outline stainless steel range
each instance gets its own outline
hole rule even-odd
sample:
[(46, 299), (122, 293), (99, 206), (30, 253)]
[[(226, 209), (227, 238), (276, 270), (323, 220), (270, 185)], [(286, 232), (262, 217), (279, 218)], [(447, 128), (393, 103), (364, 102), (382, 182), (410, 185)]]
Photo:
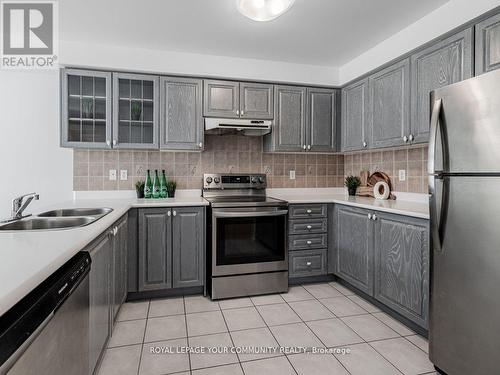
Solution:
[(287, 218), (288, 210), (288, 202), (272, 198), (266, 196), (267, 181), (265, 174), (204, 174), (203, 197), (210, 201), (210, 211), (207, 222), (207, 283), (212, 299), (227, 298), (270, 293), (284, 292), (288, 290)]

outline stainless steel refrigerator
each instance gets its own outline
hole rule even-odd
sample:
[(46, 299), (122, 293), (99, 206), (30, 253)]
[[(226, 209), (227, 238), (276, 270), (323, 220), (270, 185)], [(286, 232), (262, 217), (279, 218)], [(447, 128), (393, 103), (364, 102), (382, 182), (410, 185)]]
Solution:
[(429, 180), (431, 223), (431, 286), (429, 335), (430, 341), (430, 358), (437, 368), (450, 375), (466, 374), (483, 375), (500, 374), (500, 71), (496, 71), (436, 90), (431, 95), (432, 114), (431, 121), (431, 137), (429, 147)]

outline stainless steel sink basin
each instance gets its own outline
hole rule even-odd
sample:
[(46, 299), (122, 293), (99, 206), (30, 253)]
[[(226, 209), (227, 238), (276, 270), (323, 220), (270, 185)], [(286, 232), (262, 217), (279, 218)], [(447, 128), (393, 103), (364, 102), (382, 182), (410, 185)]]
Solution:
[(72, 228), (85, 226), (97, 220), (97, 217), (92, 217), (82, 216), (80, 217), (66, 217), (50, 218), (32, 217), (27, 219), (16, 221), (0, 226), (0, 231), (32, 230), (44, 230)]
[(109, 208), (71, 208), (69, 209), (61, 209), (49, 211), (39, 214), (38, 217), (66, 217), (87, 216), (103, 216), (113, 211), (113, 209)]

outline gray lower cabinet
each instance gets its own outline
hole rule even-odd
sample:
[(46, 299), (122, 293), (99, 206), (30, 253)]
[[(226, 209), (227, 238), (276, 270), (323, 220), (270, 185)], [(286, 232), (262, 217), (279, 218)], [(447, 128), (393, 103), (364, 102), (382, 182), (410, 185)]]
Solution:
[(374, 297), (395, 311), (425, 328), (428, 326), (429, 285), (429, 234), (428, 221), (420, 219), (388, 214), (379, 212), (375, 221), (375, 280)]
[(241, 82), (239, 90), (240, 90), (240, 118), (257, 119), (273, 119), (274, 105), (274, 98), (273, 85), (258, 83)]
[(204, 250), (204, 238), (205, 234), (204, 217), (204, 209), (200, 207), (187, 207), (183, 208), (173, 208), (172, 231), (172, 239), (173, 243), (172, 250), (173, 282), (172, 284), (174, 288), (182, 287), (201, 286), (204, 284), (204, 268), (205, 263)]
[(175, 207), (173, 208), (154, 208), (140, 209), (138, 213), (138, 291), (159, 290), (182, 287), (203, 286), (204, 282), (205, 223), (204, 207)]
[(160, 77), (160, 106), (161, 110), (160, 119), (160, 148), (174, 150), (197, 150), (202, 151), (204, 147), (204, 126), (202, 114), (202, 80), (196, 79), (172, 77)]
[(369, 145), (370, 148), (379, 148), (403, 145), (408, 142), (410, 123), (410, 64), (409, 59), (405, 59), (369, 76), (369, 121), (368, 123), (370, 136)]
[(336, 115), (337, 101), (337, 90), (317, 88), (307, 88), (307, 117), (306, 140), (308, 150), (316, 152), (335, 152), (337, 149), (337, 119)]
[(203, 93), (203, 115), (207, 117), (235, 118), (239, 118), (240, 100), (240, 83), (232, 81), (212, 80), (204, 80)]
[(338, 276), (344, 279), (360, 290), (371, 295), (373, 294), (373, 277), (374, 273), (373, 258), (373, 227), (372, 222), (368, 217), (368, 212), (364, 210), (347, 206), (336, 205), (334, 211), (334, 223), (336, 230), (335, 246), (336, 260), (336, 271)]
[(342, 151), (356, 151), (368, 148), (368, 108), (369, 102), (368, 83), (368, 79), (364, 79), (351, 84), (342, 89), (341, 109), (342, 118), (341, 123)]
[(414, 143), (429, 142), (429, 130), (431, 106), (430, 97), (430, 93), (435, 89), (472, 77), (472, 29), (466, 29), (446, 39), (436, 43), (416, 53), (411, 56), (411, 75), (412, 79), (411, 96), (411, 125), (410, 140)]
[(477, 75), (500, 68), (500, 14), (497, 14), (479, 23), (475, 27), (475, 74)]
[(111, 297), (111, 291), (110, 287), (111, 283), (110, 274), (113, 246), (112, 238), (110, 234), (106, 234), (100, 239), (88, 250), (92, 259), (91, 268), (89, 276), (89, 301), (90, 305), (89, 310), (89, 364), (90, 372), (92, 373), (99, 360), (101, 353), (105, 348), (106, 344), (111, 332)]
[(289, 278), (300, 277), (304, 277), (325, 275), (327, 272), (327, 249), (316, 249), (312, 250), (306, 250), (289, 252)]
[(113, 320), (116, 320), (117, 314), (127, 295), (127, 272), (128, 264), (127, 266), (128, 244), (128, 227), (127, 216), (115, 226), (113, 237), (113, 289), (112, 287), (113, 293), (112, 314)]

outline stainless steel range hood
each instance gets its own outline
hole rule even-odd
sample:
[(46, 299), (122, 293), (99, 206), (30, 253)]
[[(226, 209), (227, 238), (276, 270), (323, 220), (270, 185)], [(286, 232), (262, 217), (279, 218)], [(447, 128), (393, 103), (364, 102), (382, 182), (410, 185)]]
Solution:
[(233, 119), (223, 118), (205, 118), (205, 133), (210, 134), (215, 134), (219, 135), (233, 133), (249, 136), (262, 136), (270, 133), (272, 128), (272, 121), (268, 120)]

